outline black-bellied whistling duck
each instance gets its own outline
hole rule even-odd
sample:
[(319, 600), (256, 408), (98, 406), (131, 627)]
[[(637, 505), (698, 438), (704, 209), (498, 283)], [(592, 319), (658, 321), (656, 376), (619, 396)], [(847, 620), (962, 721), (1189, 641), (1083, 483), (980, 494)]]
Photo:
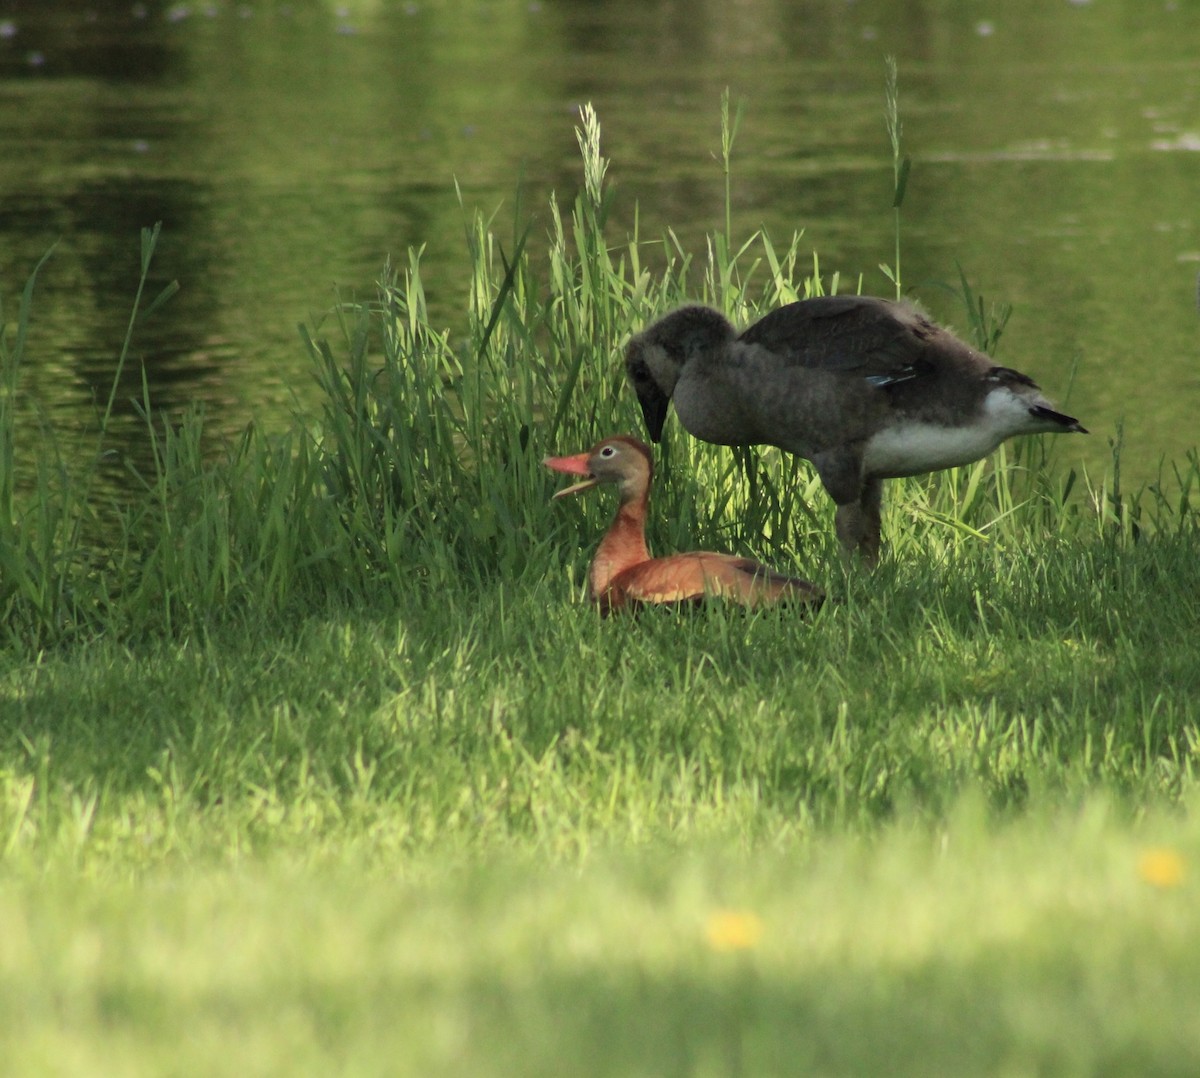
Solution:
[(626, 372), (637, 394), (651, 439), (658, 442), (671, 400), (684, 427), (697, 438), (720, 445), (770, 444), (812, 461), (836, 507), (836, 529), (842, 545), (874, 564), (879, 554), (882, 480), (963, 465), (984, 457), (1010, 436), (1051, 432), (1086, 432), (1076, 419), (1055, 411), (1030, 377), (996, 364), (923, 315), (913, 304), (860, 296), (831, 296), (799, 301), (775, 310), (739, 334), (726, 318), (711, 308), (690, 305), (664, 317), (630, 340), (626, 353)]
[(651, 559), (643, 533), (653, 469), (651, 452), (645, 444), (626, 435), (604, 439), (587, 452), (571, 456), (545, 458), (544, 465), (553, 470), (586, 478), (554, 494), (555, 499), (605, 484), (616, 485), (620, 502), (615, 519), (599, 545), (590, 568), (590, 593), (604, 614), (640, 604), (677, 604), (716, 596), (750, 606), (784, 601), (819, 605), (823, 598), (822, 590), (809, 582), (780, 573), (753, 560), (723, 553), (693, 552)]

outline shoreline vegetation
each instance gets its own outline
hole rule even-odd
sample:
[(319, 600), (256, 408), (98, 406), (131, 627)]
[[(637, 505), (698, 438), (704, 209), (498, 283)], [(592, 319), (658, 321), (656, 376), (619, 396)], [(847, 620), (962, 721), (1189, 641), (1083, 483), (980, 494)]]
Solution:
[[(88, 1067), (95, 1073), (279, 1071), (377, 1073), (1188, 1073), (1200, 1067), (1197, 770), (1200, 748), (1200, 458), (1194, 452), (1136, 493), (1121, 489), (1119, 432), (1106, 476), (1053, 465), (1051, 440), (1025, 439), (972, 466), (888, 485), (885, 561), (872, 575), (844, 566), (813, 471), (777, 452), (729, 452), (695, 442), (672, 419), (659, 453), (648, 540), (655, 551), (711, 547), (761, 558), (815, 581), (830, 597), (816, 617), (724, 607), (602, 621), (584, 597), (586, 564), (611, 510), (595, 500), (550, 506), (556, 483), (540, 460), (641, 426), (618, 357), (628, 335), (684, 300), (713, 304), (739, 325), (778, 305), (840, 287), (801, 257), (801, 241), (716, 234), (698, 257), (667, 235), (652, 253), (637, 234), (615, 247), (604, 235), (610, 196), (596, 115), (586, 108), (578, 128), (585, 182), (569, 213), (552, 198), (541, 225), (470, 218), (467, 328), (457, 335), (428, 321), (419, 252), (384, 273), (375, 303), (340, 306), (327, 335), (302, 329), (325, 403), (278, 436), (250, 428), (235, 445), (207, 446), (202, 416), (145, 421), (152, 465), (130, 474), (119, 498), (103, 482), (103, 421), (94, 463), (68, 464), (19, 417), (20, 373), (36, 308), (35, 272), (0, 346), (0, 918), (0, 1057), (8, 1074)], [(991, 351), (1004, 324), (961, 278), (959, 286), (973, 343)], [(736, 123), (724, 101), (722, 151), (727, 187)], [(546, 258), (527, 252), (532, 228), (547, 226)], [(123, 356), (147, 311), (139, 295)], [(143, 281), (158, 234), (143, 233)], [(897, 212), (910, 171), (897, 163)]]

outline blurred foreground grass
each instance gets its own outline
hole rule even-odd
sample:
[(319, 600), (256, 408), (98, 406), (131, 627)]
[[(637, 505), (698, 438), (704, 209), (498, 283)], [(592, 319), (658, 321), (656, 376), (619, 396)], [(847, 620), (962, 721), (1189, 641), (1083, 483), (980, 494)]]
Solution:
[(1, 1057), (6, 1073), (523, 1075), (800, 1074), (1187, 1074), (1200, 1057), (1195, 1011), (1200, 999), (1200, 916), (1192, 871), (1200, 845), (1194, 821), (1154, 812), (1131, 828), (1099, 797), (1066, 816), (1033, 812), (1006, 824), (991, 823), (978, 799), (967, 798), (935, 829), (897, 821), (867, 834), (826, 833), (803, 843), (770, 841), (747, 853), (738, 835), (687, 844), (599, 850), (579, 864), (498, 849), (477, 858), (363, 859), (352, 844), (316, 842), (221, 866), (163, 862), (145, 875), (79, 879), (58, 871), (8, 879), (0, 895)]

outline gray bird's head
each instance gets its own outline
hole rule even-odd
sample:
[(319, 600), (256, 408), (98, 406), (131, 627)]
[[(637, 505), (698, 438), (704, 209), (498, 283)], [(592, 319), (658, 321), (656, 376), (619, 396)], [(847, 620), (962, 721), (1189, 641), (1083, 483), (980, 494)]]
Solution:
[(705, 306), (688, 306), (671, 313), (632, 338), (627, 346), (625, 360), (627, 376), (637, 395), (649, 435), (653, 443), (660, 441), (670, 401), (684, 365), (719, 354), (737, 338), (735, 328), (718, 312)]

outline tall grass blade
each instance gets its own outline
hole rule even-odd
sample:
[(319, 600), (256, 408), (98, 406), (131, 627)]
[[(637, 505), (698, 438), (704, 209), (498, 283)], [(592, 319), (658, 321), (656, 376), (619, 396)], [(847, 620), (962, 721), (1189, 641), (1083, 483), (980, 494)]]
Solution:
[(894, 258), (890, 271), (885, 267), (881, 267), (895, 286), (896, 297), (900, 298), (903, 293), (901, 266), (901, 208), (911, 167), (911, 160), (902, 153), (902, 124), (900, 119), (897, 62), (895, 56), (888, 56), (886, 60), (885, 119), (892, 152), (893, 176)]

